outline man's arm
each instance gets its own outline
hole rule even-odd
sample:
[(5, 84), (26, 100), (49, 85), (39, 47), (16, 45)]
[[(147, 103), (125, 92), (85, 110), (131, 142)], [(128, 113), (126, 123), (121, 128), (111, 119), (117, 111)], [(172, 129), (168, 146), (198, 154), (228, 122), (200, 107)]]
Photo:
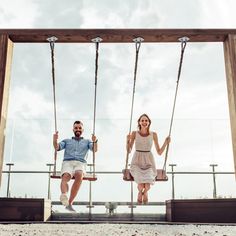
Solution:
[(59, 150), (58, 137), (58, 130), (53, 136), (53, 145), (56, 151), (57, 150), (58, 151)]
[(96, 136), (94, 135), (92, 135), (93, 147), (93, 151), (96, 152), (97, 152), (98, 145), (97, 144), (98, 140)]

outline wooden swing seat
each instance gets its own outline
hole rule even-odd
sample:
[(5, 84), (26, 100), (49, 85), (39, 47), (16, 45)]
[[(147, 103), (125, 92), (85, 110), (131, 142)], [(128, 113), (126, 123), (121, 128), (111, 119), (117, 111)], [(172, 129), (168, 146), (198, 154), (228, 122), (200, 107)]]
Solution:
[[(166, 175), (166, 171), (162, 169), (157, 169), (156, 172), (157, 170), (157, 175), (155, 179), (155, 181), (168, 181), (168, 176)], [(130, 169), (125, 169), (121, 172), (123, 172), (123, 180), (128, 181), (134, 181), (134, 179), (130, 172)]]
[[(83, 180), (94, 181), (98, 180), (97, 179), (97, 176), (93, 174), (89, 174), (87, 173), (83, 176)], [(60, 172), (58, 172), (54, 175), (49, 176), (53, 179), (61, 179), (61, 177)], [(72, 179), (75, 179), (73, 175)]]

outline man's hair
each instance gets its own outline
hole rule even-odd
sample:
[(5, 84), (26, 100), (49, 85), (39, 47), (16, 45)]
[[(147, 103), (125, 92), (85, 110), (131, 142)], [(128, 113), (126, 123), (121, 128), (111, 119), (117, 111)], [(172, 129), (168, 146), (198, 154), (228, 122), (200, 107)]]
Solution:
[(73, 125), (78, 124), (83, 125), (83, 123), (82, 122), (77, 120), (78, 121), (75, 121)]

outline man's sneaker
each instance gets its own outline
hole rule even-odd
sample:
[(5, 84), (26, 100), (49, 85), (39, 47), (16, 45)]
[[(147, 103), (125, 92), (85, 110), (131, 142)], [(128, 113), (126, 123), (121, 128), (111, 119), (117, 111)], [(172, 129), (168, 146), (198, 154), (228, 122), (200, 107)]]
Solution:
[(69, 204), (68, 198), (66, 194), (61, 194), (60, 199), (61, 203), (65, 206), (67, 207)]
[(68, 205), (67, 207), (66, 205), (66, 209), (70, 211), (71, 212), (76, 212), (74, 208), (73, 209), (72, 205)]

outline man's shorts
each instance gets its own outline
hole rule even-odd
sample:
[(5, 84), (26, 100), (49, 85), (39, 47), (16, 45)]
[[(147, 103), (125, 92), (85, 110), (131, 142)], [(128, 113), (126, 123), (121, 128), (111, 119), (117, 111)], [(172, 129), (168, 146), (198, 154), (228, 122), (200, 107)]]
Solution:
[(63, 161), (61, 171), (61, 177), (64, 173), (68, 173), (72, 176), (70, 177), (73, 177), (76, 171), (82, 171), (84, 175), (86, 172), (86, 163), (85, 163), (78, 161)]

